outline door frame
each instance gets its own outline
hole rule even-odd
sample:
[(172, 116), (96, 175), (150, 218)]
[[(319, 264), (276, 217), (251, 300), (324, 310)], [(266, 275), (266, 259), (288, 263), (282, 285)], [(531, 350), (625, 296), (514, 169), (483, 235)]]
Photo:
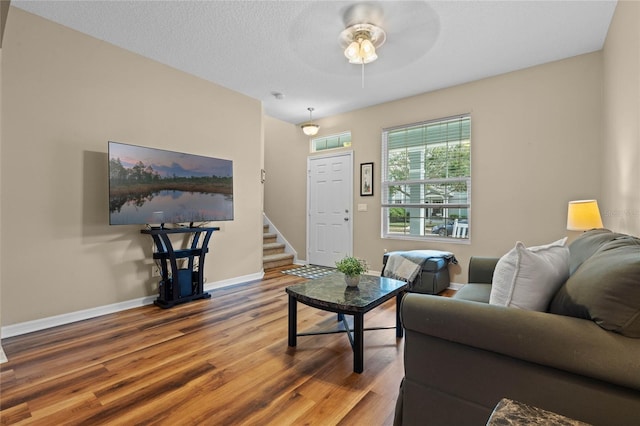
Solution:
[(333, 158), (343, 156), (347, 156), (350, 169), (351, 169), (348, 177), (349, 181), (349, 186), (348, 190), (349, 198), (349, 221), (351, 225), (348, 236), (349, 254), (353, 255), (353, 243), (354, 223), (353, 219), (354, 191), (353, 189), (354, 185), (354, 153), (352, 149), (348, 151), (344, 151), (315, 155), (311, 155), (307, 157), (307, 184), (306, 217), (306, 264), (310, 264), (310, 236), (311, 232), (310, 227), (310, 218), (311, 214), (310, 210), (311, 190), (311, 161), (321, 158)]

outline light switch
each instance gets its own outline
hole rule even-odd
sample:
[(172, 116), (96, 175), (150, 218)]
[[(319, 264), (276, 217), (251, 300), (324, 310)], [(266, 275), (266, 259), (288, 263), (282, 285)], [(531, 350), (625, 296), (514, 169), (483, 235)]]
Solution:
[(363, 212), (368, 210), (368, 205), (366, 204), (358, 204), (358, 211), (363, 211)]

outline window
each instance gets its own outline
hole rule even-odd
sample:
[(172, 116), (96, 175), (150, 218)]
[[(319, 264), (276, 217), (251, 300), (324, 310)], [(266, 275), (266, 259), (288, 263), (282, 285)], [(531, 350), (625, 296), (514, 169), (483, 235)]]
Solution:
[(471, 162), (470, 155), (471, 139), (470, 135), (471, 119), (469, 115), (460, 116), (385, 129), (382, 134), (382, 238), (419, 239), (448, 239), (460, 241), (470, 241), (470, 218)]
[(328, 136), (325, 137), (312, 139), (311, 144), (311, 152), (317, 152), (327, 150), (342, 148), (351, 146), (351, 132), (346, 132), (340, 134)]

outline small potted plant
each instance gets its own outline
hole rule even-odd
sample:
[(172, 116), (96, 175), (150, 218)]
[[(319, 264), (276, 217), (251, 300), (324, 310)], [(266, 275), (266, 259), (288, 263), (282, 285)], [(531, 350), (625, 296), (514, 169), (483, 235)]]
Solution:
[(336, 262), (336, 266), (337, 270), (345, 275), (345, 281), (349, 287), (354, 287), (358, 285), (361, 274), (367, 271), (367, 265), (365, 261), (352, 256), (347, 256), (340, 260)]

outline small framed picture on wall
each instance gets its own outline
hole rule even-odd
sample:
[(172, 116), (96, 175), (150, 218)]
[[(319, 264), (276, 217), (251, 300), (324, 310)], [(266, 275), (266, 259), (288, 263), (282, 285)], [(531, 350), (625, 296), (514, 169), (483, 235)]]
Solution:
[(373, 161), (368, 163), (360, 163), (360, 196), (374, 196), (373, 167)]

